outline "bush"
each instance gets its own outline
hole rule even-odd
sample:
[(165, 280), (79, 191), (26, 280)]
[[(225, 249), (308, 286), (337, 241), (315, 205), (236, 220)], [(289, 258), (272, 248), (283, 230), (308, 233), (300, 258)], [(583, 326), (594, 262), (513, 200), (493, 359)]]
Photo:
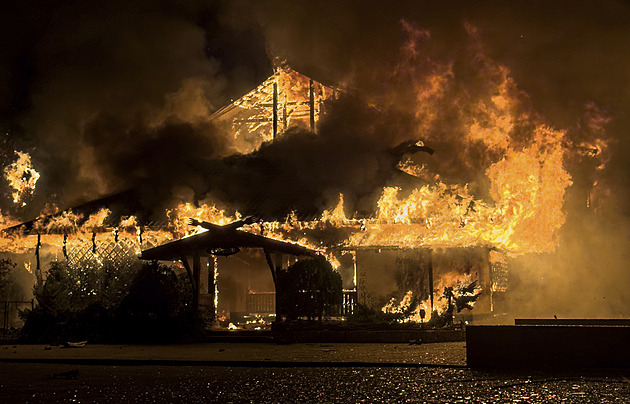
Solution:
[(9, 259), (0, 259), (0, 300), (4, 301), (9, 299), (10, 291), (12, 284), (10, 277), (11, 271), (16, 267), (16, 263), (15, 263)]
[(117, 318), (122, 332), (133, 342), (161, 342), (177, 340), (186, 334), (194, 333), (196, 326), (192, 304), (192, 290), (187, 280), (176, 276), (168, 267), (154, 263), (143, 266), (135, 278), (126, 297), (122, 301), (118, 309)]
[(403, 316), (401, 313), (386, 313), (381, 310), (377, 310), (366, 305), (358, 303), (355, 306), (354, 312), (347, 319), (349, 323), (377, 324), (382, 325), (395, 324), (399, 323)]
[(317, 317), (321, 321), (324, 315), (338, 315), (342, 299), (342, 282), (341, 277), (323, 257), (297, 261), (286, 270), (280, 270), (277, 275), (278, 289), (278, 316), (285, 316), (288, 321), (296, 320), (301, 317), (306, 317), (311, 320)]
[(88, 340), (92, 342), (172, 342), (185, 335), (194, 334), (199, 328), (198, 318), (192, 306), (192, 290), (186, 278), (175, 274), (169, 267), (155, 263), (145, 263), (136, 260), (116, 265), (107, 263), (101, 267), (73, 268), (63, 261), (52, 263), (45, 280), (35, 286), (34, 294), (38, 304), (34, 310), (26, 310), (23, 314), (26, 320), (22, 332), (22, 339), (28, 343), (65, 342), (69, 340)]

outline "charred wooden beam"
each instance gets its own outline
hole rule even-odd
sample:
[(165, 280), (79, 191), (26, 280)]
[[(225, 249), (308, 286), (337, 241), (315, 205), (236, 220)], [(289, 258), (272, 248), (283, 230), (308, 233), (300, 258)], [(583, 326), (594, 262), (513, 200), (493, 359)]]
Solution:
[(263, 249), (266, 261), (270, 269), (272, 275), (272, 279), (274, 284), (275, 293), (276, 323), (282, 319), (278, 313), (282, 311), (279, 306), (279, 296), (280, 292), (279, 287), (277, 280), (277, 269), (274, 264), (271, 255), (270, 251), (267, 249)]
[(278, 86), (277, 82), (274, 82), (273, 87), (273, 107), (272, 105), (273, 113), (273, 138), (275, 139), (277, 135), (278, 131)]
[(286, 131), (288, 123), (287, 124), (287, 119), (288, 115), (287, 112), (287, 99), (286, 94), (284, 98), (283, 113), (283, 131)]
[(36, 256), (36, 276), (39, 284), (42, 280), (41, 266), (40, 259), (40, 249), (42, 245), (41, 242), (41, 235), (39, 232), (37, 235), (37, 241), (35, 254)]
[(63, 255), (66, 260), (68, 260), (67, 247), (67, 241), (68, 237), (67, 233), (64, 233), (63, 236), (63, 244), (62, 249)]
[(218, 276), (218, 266), (217, 257), (211, 255), (208, 259), (207, 267), (208, 271), (207, 280), (208, 278), (208, 289), (209, 299), (212, 304), (213, 314), (216, 317), (217, 307), (217, 298), (218, 290), (217, 286)]
[(272, 279), (275, 287), (277, 288), (277, 286), (276, 267), (275, 267), (269, 251), (270, 250), (264, 249), (264, 253), (266, 260), (267, 263), (271, 271)]

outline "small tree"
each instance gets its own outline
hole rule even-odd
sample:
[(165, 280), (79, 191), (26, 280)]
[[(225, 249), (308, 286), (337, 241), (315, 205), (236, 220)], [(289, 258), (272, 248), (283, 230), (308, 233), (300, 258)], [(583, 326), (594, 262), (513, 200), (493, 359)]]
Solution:
[(11, 287), (12, 281), (10, 277), (11, 271), (16, 267), (16, 263), (9, 259), (0, 259), (0, 300), (3, 301), (8, 300)]
[(321, 321), (324, 315), (336, 314), (342, 302), (342, 282), (340, 274), (335, 271), (327, 260), (321, 257), (297, 261), (287, 269), (278, 272), (278, 316), (284, 315), (290, 321), (302, 317), (313, 319), (317, 317)]
[(129, 292), (121, 302), (117, 312), (117, 317), (129, 340), (140, 342), (159, 342), (172, 341), (185, 334), (194, 332), (197, 326), (194, 309), (192, 305), (192, 291), (187, 280), (177, 276), (169, 267), (154, 262), (143, 265), (130, 287)]
[(64, 342), (70, 340), (86, 339), (93, 342), (171, 342), (186, 334), (193, 334), (201, 328), (197, 314), (192, 307), (192, 289), (185, 277), (176, 275), (169, 266), (132, 260), (128, 262), (107, 263), (101, 266), (87, 265), (83, 267), (73, 267), (64, 262), (53, 262), (44, 281), (37, 284), (34, 291), (38, 304), (34, 310), (26, 310), (22, 313), (26, 320), (22, 333), (23, 340), (30, 342)]

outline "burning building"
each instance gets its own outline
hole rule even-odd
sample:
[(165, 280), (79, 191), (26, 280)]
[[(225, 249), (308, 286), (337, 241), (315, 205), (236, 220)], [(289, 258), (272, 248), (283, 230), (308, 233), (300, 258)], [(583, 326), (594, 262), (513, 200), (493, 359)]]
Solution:
[[(222, 152), (202, 159), (197, 153), (177, 176), (161, 168), (158, 179), (148, 180), (131, 190), (59, 212), (49, 212), (38, 219), (8, 228), (5, 239), (6, 250), (35, 256), (35, 261), (24, 259), (40, 278), (45, 260), (66, 259), (75, 266), (86, 260), (120, 259), (142, 253), (146, 259), (179, 260), (196, 290), (196, 301), (224, 313), (273, 312), (274, 271), (288, 266), (297, 254), (324, 254), (342, 275), (348, 307), (358, 303), (390, 313), (402, 313), (406, 321), (425, 321), (449, 305), (448, 293), (481, 294), (473, 312), (481, 316), (495, 313), (507, 288), (508, 262), (515, 257), (551, 253), (558, 245), (558, 233), (565, 221), (565, 193), (573, 182), (566, 162), (578, 160), (598, 161), (595, 171), (607, 161), (607, 145), (595, 130), (577, 140), (549, 125), (534, 111), (506, 68), (476, 49), (473, 60), (478, 95), (456, 83), (454, 64), (432, 60), (420, 64), (419, 53), (429, 34), (403, 21), (403, 28), (409, 38), (399, 63), (392, 70), (392, 82), (377, 83), (382, 88), (398, 85), (394, 94), (358, 94), (319, 82), (280, 64), (266, 81), (239, 99), (205, 117), (202, 127), (228, 144)], [(241, 227), (228, 234), (211, 227), (209, 235), (188, 223), (189, 218), (221, 227), (237, 221)], [(175, 134), (196, 134), (192, 126), (177, 121)], [(153, 145), (165, 131), (166, 124), (150, 132)], [(30, 170), (22, 184), (27, 190), (38, 178)], [(255, 216), (256, 222), (239, 222), (245, 214)], [(152, 165), (141, 170), (143, 180), (149, 177)], [(256, 250), (232, 255), (241, 248)], [(474, 38), (475, 28), (466, 26)], [(233, 236), (232, 243), (220, 244)]]
[[(377, 216), (347, 218), (342, 193), (336, 207), (323, 211), (320, 217), (297, 217), (302, 212), (296, 211), (284, 220), (273, 220), (268, 211), (261, 210), (261, 194), (237, 208), (259, 217), (259, 223), (239, 222), (241, 237), (258, 237), (257, 241), (230, 240), (230, 235), (213, 227), (209, 233), (199, 233), (186, 222), (191, 219), (224, 226), (240, 218), (238, 211), (230, 215), (212, 205), (183, 203), (168, 211), (164, 222), (151, 222), (152, 214), (141, 204), (142, 190), (127, 191), (18, 224), (5, 230), (6, 245), (15, 254), (34, 254), (35, 262), (24, 260), (40, 279), (47, 261), (64, 259), (76, 267), (89, 262), (121, 261), (142, 253), (142, 258), (181, 261), (194, 287), (196, 304), (213, 307), (220, 313), (274, 312), (275, 270), (289, 266), (293, 256), (318, 253), (326, 255), (342, 275), (346, 305), (343, 312), (348, 315), (357, 302), (379, 310), (394, 312), (415, 301), (405, 320), (421, 321), (418, 310), (425, 310), (427, 321), (434, 309), (444, 310), (444, 289), (475, 282), (484, 293), (479, 311), (490, 312), (492, 308), (492, 291), (501, 290), (501, 280), (492, 283), (493, 268), (489, 259), (495, 241), (484, 234), (478, 222), (496, 214), (467, 194), (466, 189), (450, 189), (442, 184), (433, 189), (428, 186), (416, 190), (405, 199), (398, 199), (399, 187), (386, 187), (377, 202)], [(337, 100), (341, 92), (298, 73), (282, 64), (274, 74), (249, 93), (213, 114), (210, 118), (220, 130), (230, 133), (241, 156), (252, 156), (263, 146), (296, 132), (316, 132), (318, 121), (324, 116), (327, 102)], [(412, 161), (421, 153), (427, 156), (434, 152), (419, 141), (404, 142), (386, 152), (389, 167), (407, 182), (421, 177), (423, 168)], [(241, 248), (248, 250), (246, 254), (227, 258)], [(213, 168), (220, 174), (223, 165)], [(469, 228), (474, 234), (465, 235)]]

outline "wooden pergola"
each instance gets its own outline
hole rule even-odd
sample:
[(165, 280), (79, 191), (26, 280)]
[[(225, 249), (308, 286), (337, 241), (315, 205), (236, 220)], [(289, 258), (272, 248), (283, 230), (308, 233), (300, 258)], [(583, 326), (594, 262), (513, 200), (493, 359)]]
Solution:
[[(196, 235), (187, 237), (142, 251), (140, 258), (145, 260), (175, 261), (180, 259), (187, 272), (193, 289), (193, 304), (195, 308), (199, 308), (201, 289), (201, 257), (227, 256), (237, 253), (243, 248), (259, 248), (263, 250), (268, 265), (270, 269), (275, 288), (277, 293), (277, 280), (276, 273), (282, 261), (282, 254), (297, 256), (317, 256), (316, 251), (297, 244), (282, 241), (251, 233), (239, 229), (246, 221), (240, 221), (223, 226), (216, 225), (205, 222), (195, 222), (208, 230)], [(214, 277), (209, 277), (208, 293), (214, 296)], [(276, 257), (275, 266), (272, 254)], [(211, 296), (211, 302), (215, 298)]]

